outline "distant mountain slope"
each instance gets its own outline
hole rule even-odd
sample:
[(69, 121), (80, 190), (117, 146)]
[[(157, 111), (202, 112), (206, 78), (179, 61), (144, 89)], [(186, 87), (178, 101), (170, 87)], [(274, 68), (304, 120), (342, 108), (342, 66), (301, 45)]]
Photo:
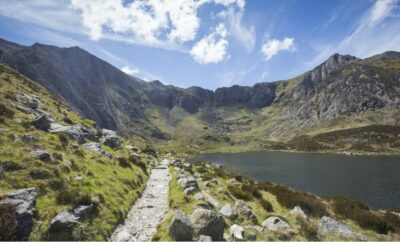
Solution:
[(252, 149), (262, 149), (281, 142), (286, 143), (296, 136), (307, 135), (315, 135), (326, 132), (372, 125), (399, 125), (398, 110), (400, 102), (400, 52), (388, 52), (362, 60), (349, 55), (334, 54), (326, 61), (312, 70), (290, 80), (256, 84), (252, 87), (236, 86), (219, 88), (213, 91), (197, 87), (193, 87), (185, 89), (163, 84), (159, 81), (145, 82), (137, 78), (129, 76), (118, 69), (85, 51), (77, 47), (63, 48), (38, 44), (23, 46), (0, 39), (0, 62), (12, 67), (46, 87), (66, 101), (74, 110), (96, 121), (100, 126), (163, 140), (170, 140), (170, 144), (191, 144), (200, 147), (238, 147)]

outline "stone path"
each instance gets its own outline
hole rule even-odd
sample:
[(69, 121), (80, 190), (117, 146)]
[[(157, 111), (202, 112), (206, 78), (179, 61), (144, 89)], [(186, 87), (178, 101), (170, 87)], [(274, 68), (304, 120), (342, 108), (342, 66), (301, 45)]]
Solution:
[(150, 176), (145, 189), (142, 195), (131, 208), (123, 224), (117, 227), (111, 237), (111, 241), (150, 241), (157, 230), (157, 226), (164, 216), (168, 209), (168, 193), (170, 176), (168, 170), (168, 160), (164, 159), (159, 166), (153, 169)]

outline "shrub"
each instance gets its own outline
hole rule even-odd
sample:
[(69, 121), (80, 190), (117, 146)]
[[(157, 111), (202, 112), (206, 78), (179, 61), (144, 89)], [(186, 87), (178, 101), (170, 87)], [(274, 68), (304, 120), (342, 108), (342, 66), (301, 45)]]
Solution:
[(228, 185), (228, 191), (235, 197), (243, 200), (248, 201), (252, 200), (252, 196), (249, 192), (238, 187), (234, 185)]
[(400, 218), (399, 216), (387, 211), (384, 216), (384, 218), (394, 230), (395, 232), (400, 233)]
[(16, 97), (15, 93), (8, 91), (7, 91), (4, 96), (6, 99), (14, 101), (17, 101), (17, 97)]
[(16, 240), (15, 234), (17, 225), (16, 221), (15, 212), (15, 206), (8, 204), (0, 204), (0, 241), (11, 241)]
[(321, 217), (328, 214), (324, 204), (316, 197), (312, 195), (307, 193), (294, 191), (284, 186), (271, 184), (272, 183), (259, 183), (257, 186), (262, 189), (270, 192), (276, 196), (279, 203), (286, 207), (286, 208), (291, 209), (296, 206), (300, 206), (304, 211), (307, 214), (314, 217)]
[(304, 236), (307, 240), (312, 241), (320, 241), (321, 239), (318, 230), (318, 226), (314, 224), (312, 224), (304, 218), (301, 216), (297, 216), (297, 222), (298, 222), (300, 226), (300, 230), (299, 230), (302, 236)]
[(146, 149), (143, 149), (143, 152), (149, 155), (151, 155), (155, 157), (157, 157), (157, 153), (155, 149), (152, 147), (148, 145), (144, 148)]
[(262, 194), (259, 192), (258, 187), (257, 187), (250, 185), (246, 184), (242, 184), (241, 187), (242, 190), (244, 191), (248, 191), (253, 197), (258, 198), (262, 198)]
[(271, 212), (275, 211), (273, 209), (273, 207), (270, 202), (264, 199), (265, 198), (261, 198), (260, 197), (259, 202), (263, 209), (267, 212)]
[(31, 178), (36, 179), (47, 179), (52, 177), (53, 176), (51, 172), (49, 170), (42, 168), (33, 168), (29, 173)]
[(142, 159), (136, 156), (130, 156), (129, 159), (130, 163), (131, 163), (139, 167), (140, 168), (147, 174), (147, 168), (146, 163), (141, 160)]
[(119, 165), (120, 166), (124, 168), (126, 168), (130, 167), (130, 164), (125, 157), (118, 157), (118, 161)]
[(65, 134), (58, 134), (58, 138), (59, 140), (63, 146), (64, 147), (66, 147), (68, 145), (69, 141), (69, 139), (67, 135)]
[(65, 180), (64, 180), (60, 178), (54, 178), (49, 181), (49, 185), (52, 190), (59, 190), (65, 188), (66, 184)]
[(339, 196), (331, 198), (332, 203), (335, 213), (342, 216), (354, 221), (361, 227), (365, 229), (370, 229), (375, 231), (381, 234), (386, 234), (390, 231), (396, 230), (381, 216), (370, 212), (368, 206), (361, 202), (357, 201), (344, 197)]
[(198, 173), (206, 173), (208, 170), (204, 167), (199, 167), (196, 169)]
[(6, 118), (13, 118), (14, 114), (14, 111), (5, 106), (5, 104), (1, 103), (0, 104), (0, 116), (2, 116)]

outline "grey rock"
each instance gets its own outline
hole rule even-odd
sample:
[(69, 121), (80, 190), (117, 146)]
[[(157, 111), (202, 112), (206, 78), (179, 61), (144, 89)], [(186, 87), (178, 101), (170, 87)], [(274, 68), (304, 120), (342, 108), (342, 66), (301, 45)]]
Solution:
[(280, 218), (275, 216), (272, 216), (268, 218), (263, 222), (262, 221), (262, 226), (268, 229), (268, 230), (275, 231), (285, 230), (289, 228), (289, 225), (284, 221)]
[(199, 201), (204, 201), (205, 199), (204, 195), (202, 193), (199, 193), (195, 194), (194, 198)]
[(306, 220), (309, 218), (307, 216), (301, 208), (300, 206), (295, 206), (290, 212), (291, 214), (295, 214), (301, 217)]
[(231, 205), (229, 204), (227, 204), (223, 206), (219, 211), (220, 214), (230, 219), (235, 219), (237, 216), (236, 212), (235, 214), (234, 212)]
[(331, 232), (337, 234), (341, 236), (358, 239), (361, 240), (367, 240), (367, 237), (361, 234), (357, 233), (352, 230), (346, 225), (338, 221), (326, 216), (324, 216), (321, 220), (320, 224), (320, 228), (324, 231), (327, 232)]
[(97, 152), (109, 158), (112, 158), (112, 155), (107, 152), (103, 149), (99, 143), (87, 143), (82, 145), (83, 147), (89, 150), (91, 150), (95, 152)]
[(230, 228), (230, 237), (231, 237), (233, 241), (240, 241), (244, 240), (244, 231), (243, 227), (240, 226), (236, 224), (233, 224)]
[(102, 129), (101, 131), (101, 135), (100, 142), (114, 149), (115, 148), (119, 148), (121, 145), (121, 141), (118, 137), (115, 131), (110, 130), (106, 129)]
[(94, 209), (94, 205), (90, 204), (92, 205), (81, 205), (77, 207), (73, 210), (73, 214), (80, 219), (83, 219), (88, 217), (93, 213)]
[(32, 125), (36, 128), (43, 131), (48, 131), (51, 127), (52, 120), (50, 119), (48, 115), (44, 114), (41, 114), (32, 121)]
[(33, 227), (33, 216), (34, 208), (36, 200), (36, 192), (35, 188), (28, 188), (26, 189), (22, 189), (14, 191), (5, 196), (0, 202), (0, 206), (3, 205), (10, 205), (15, 207), (15, 211), (9, 211), (15, 213), (16, 223), (16, 230), (15, 232), (16, 240), (26, 240), (28, 239)]
[(98, 141), (96, 134), (83, 126), (79, 125), (72, 125), (66, 126), (58, 124), (53, 123), (51, 126), (50, 133), (59, 134), (65, 134), (72, 139), (76, 140), (80, 143), (82, 143), (87, 139), (93, 141)]
[(235, 204), (234, 211), (234, 213), (245, 217), (252, 220), (254, 222), (256, 221), (256, 217), (251, 210), (243, 200), (237, 200)]
[(191, 241), (193, 238), (194, 230), (193, 225), (189, 217), (184, 214), (181, 210), (177, 210), (169, 226), (169, 233), (171, 238), (176, 241)]
[(218, 200), (217, 200), (207, 193), (203, 192), (204, 198), (205, 196), (205, 201), (206, 201), (211, 204), (214, 208), (218, 208), (222, 206), (221, 205)]
[(200, 235), (199, 238), (198, 242), (212, 242), (213, 241), (211, 237), (209, 236), (204, 235)]
[(38, 149), (36, 150), (31, 151), (31, 155), (45, 162), (49, 162), (52, 161), (52, 158), (50, 154), (47, 150)]
[(32, 109), (36, 110), (39, 106), (41, 103), (41, 102), (38, 98), (30, 96), (30, 95), (23, 93), (19, 95), (18, 100), (20, 102), (24, 105)]
[(199, 188), (195, 187), (188, 187), (184, 189), (184, 193), (185, 195), (189, 195), (199, 191)]
[(212, 237), (212, 239), (216, 241), (220, 241), (223, 240), (223, 236), (225, 227), (225, 222), (222, 217), (218, 214), (210, 210), (208, 210), (201, 208), (196, 208), (191, 216), (192, 224), (193, 222), (194, 230), (196, 235), (206, 235)]
[(63, 212), (59, 214), (52, 219), (50, 223), (50, 228), (49, 230), (54, 233), (61, 232), (67, 230), (72, 226), (73, 226), (78, 223), (82, 220), (90, 216), (94, 210), (94, 206), (92, 205), (80, 205), (71, 211)]

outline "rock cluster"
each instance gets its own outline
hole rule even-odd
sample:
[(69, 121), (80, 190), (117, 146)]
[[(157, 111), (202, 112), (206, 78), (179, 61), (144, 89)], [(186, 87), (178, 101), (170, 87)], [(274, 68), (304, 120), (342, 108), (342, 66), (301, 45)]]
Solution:
[(346, 225), (336, 220), (326, 216), (324, 216), (321, 220), (320, 224), (320, 228), (324, 231), (326, 232), (330, 232), (346, 237), (361, 240), (367, 240), (367, 237), (358, 233), (357, 233), (352, 230)]

